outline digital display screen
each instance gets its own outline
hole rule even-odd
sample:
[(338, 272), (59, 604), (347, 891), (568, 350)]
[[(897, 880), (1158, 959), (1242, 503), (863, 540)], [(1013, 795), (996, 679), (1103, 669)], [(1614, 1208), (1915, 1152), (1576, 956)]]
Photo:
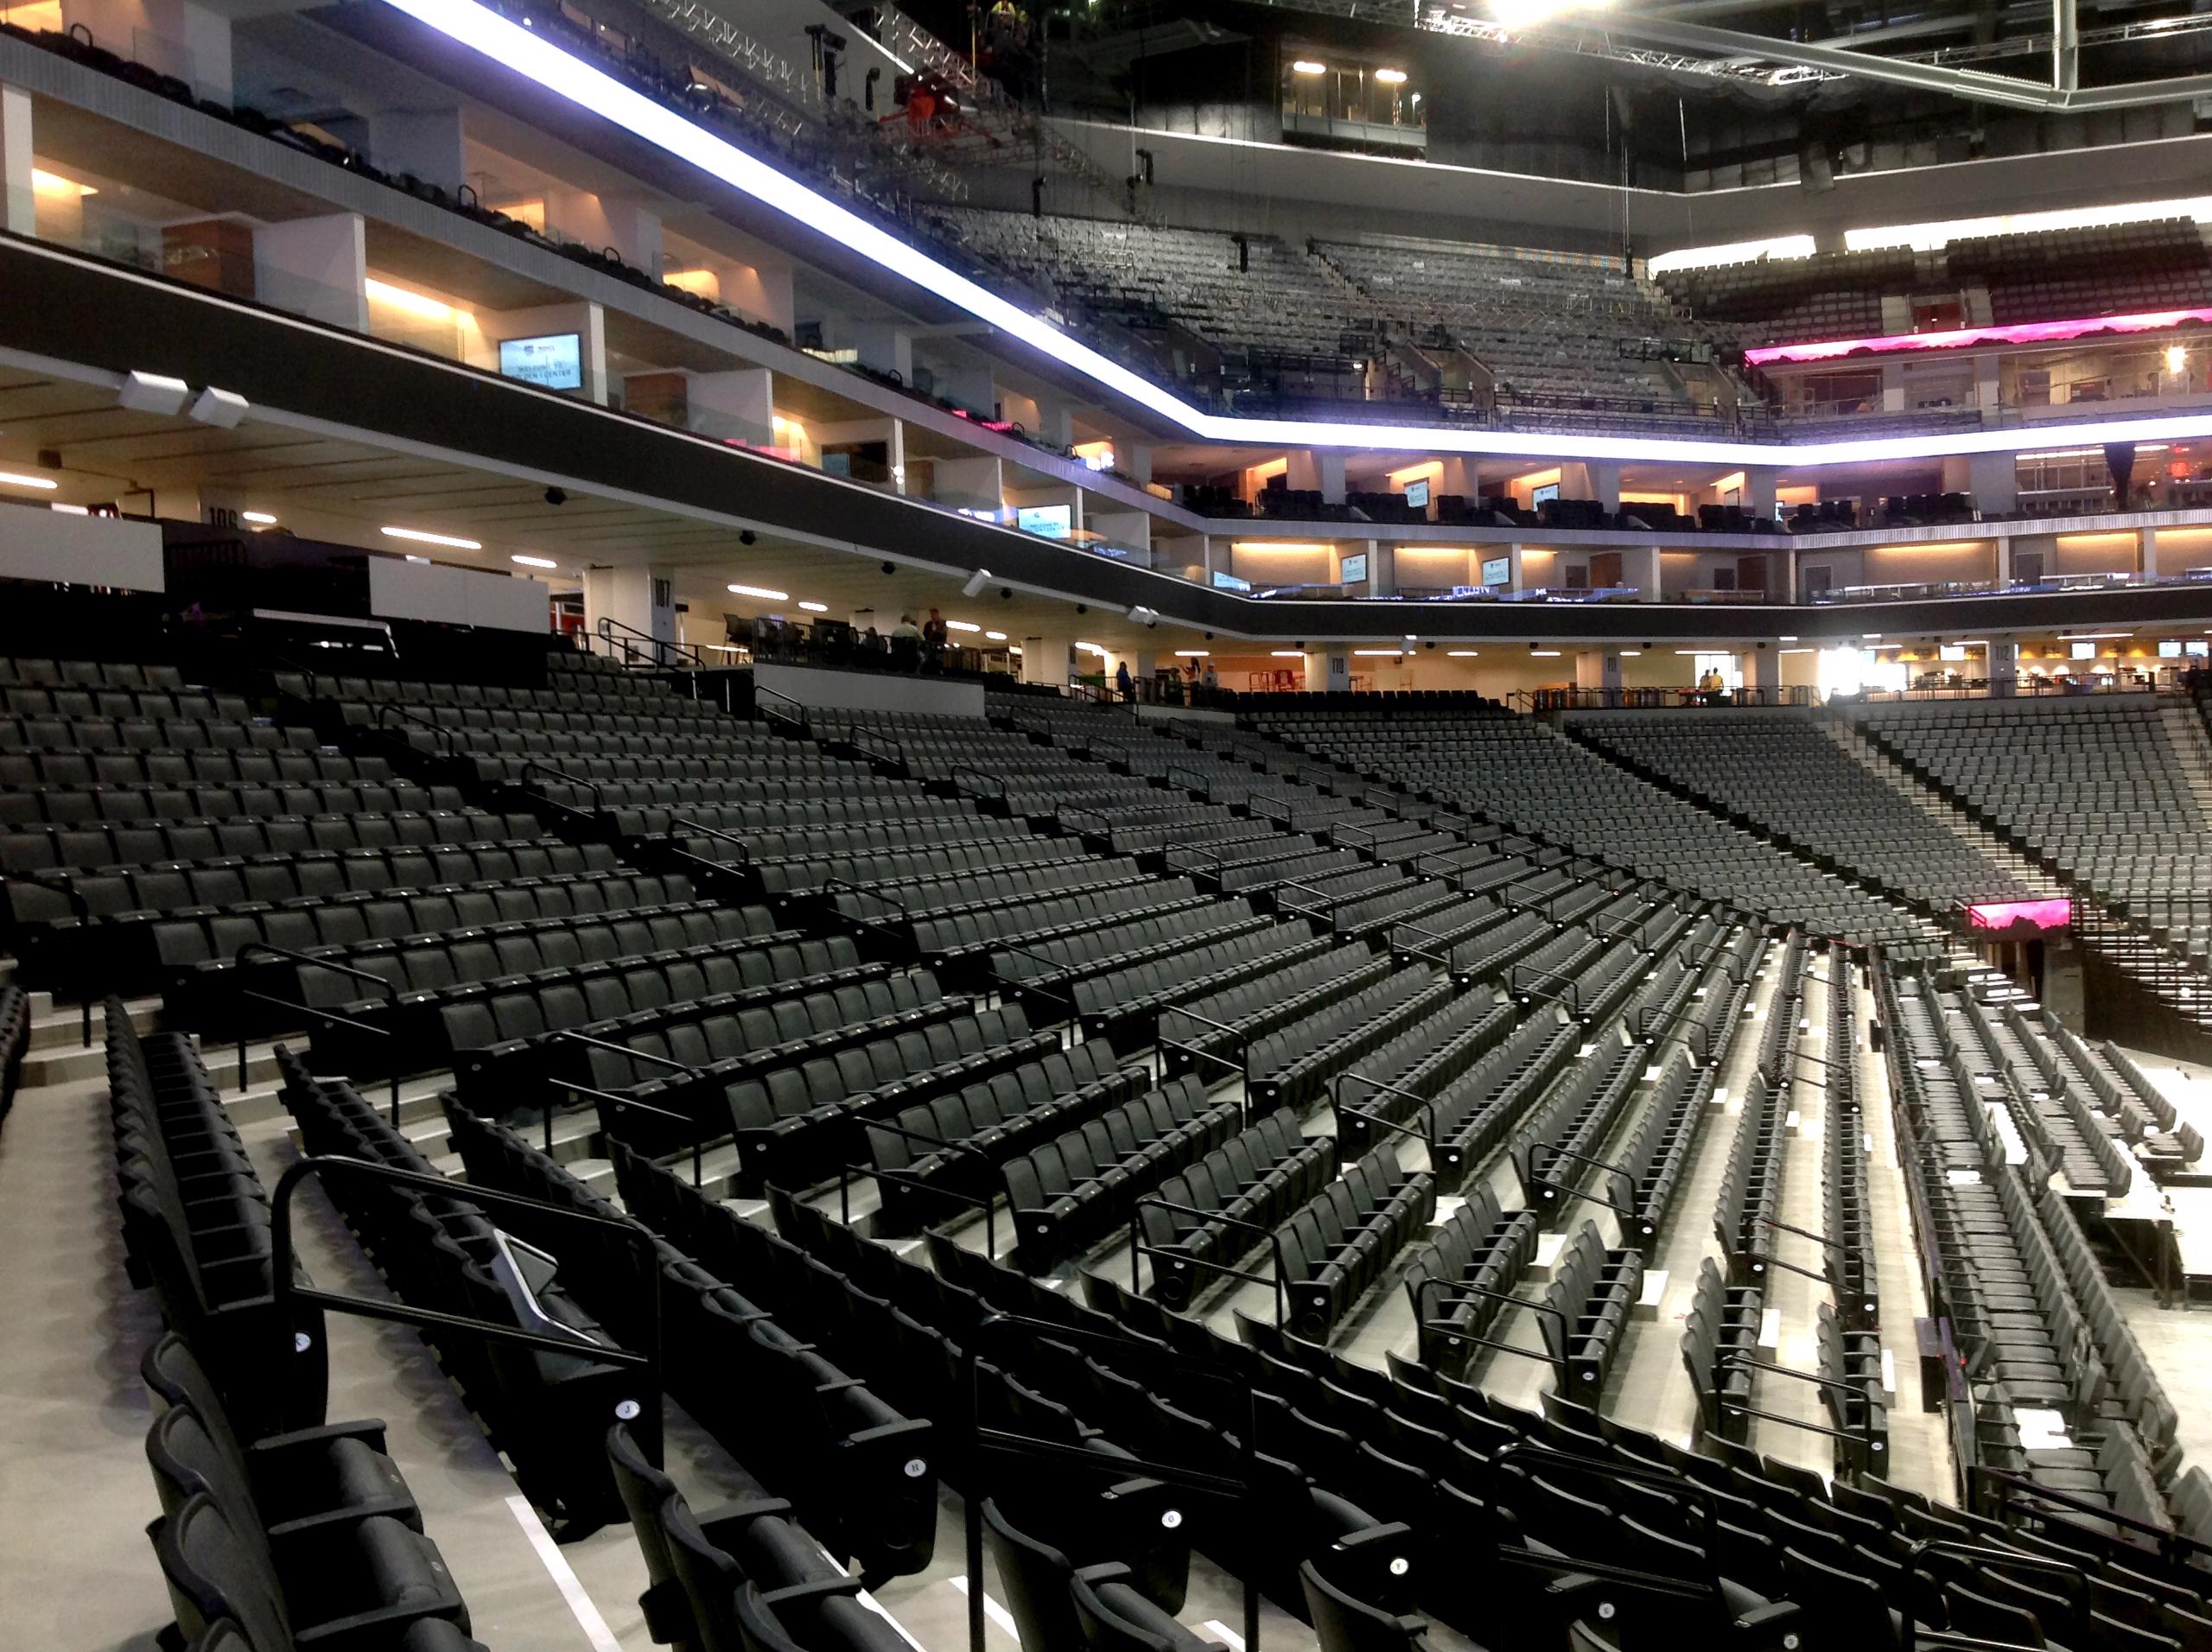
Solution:
[(2021, 924), (2044, 930), (2063, 929), (2071, 925), (2071, 901), (2067, 898), (1968, 904), (1967, 911), (1971, 927), (2000, 931)]
[(1214, 570), (1211, 575), (1211, 583), (1215, 588), (1240, 592), (1248, 592), (1253, 588), (1250, 581), (1222, 570)]
[(1363, 553), (1344, 556), (1341, 563), (1340, 583), (1350, 584), (1363, 581), (1367, 578), (1368, 566), (1368, 555)]
[(2158, 644), (2158, 655), (2163, 658), (2175, 658), (2183, 657), (2183, 643), (2177, 639), (2162, 640)]
[(1486, 587), (1505, 585), (1510, 581), (1510, 557), (1485, 558), (1482, 564), (1481, 575), (1483, 584)]
[(1404, 490), (1404, 496), (1407, 505), (1412, 508), (1423, 509), (1430, 504), (1430, 482), (1424, 479), (1408, 484)]
[(2184, 652), (2187, 657), (2203, 658), (2212, 653), (2212, 642), (2200, 639), (2192, 639), (2184, 642)]
[(2072, 659), (2079, 661), (2094, 660), (2097, 658), (2097, 648), (2093, 642), (2075, 642), (2069, 645), (2069, 655)]
[(1560, 496), (1559, 484), (1548, 484), (1534, 487), (1531, 495), (1532, 507), (1540, 506), (1544, 503), (1555, 500)]
[(1939, 649), (1939, 658), (1945, 662), (1964, 662), (1967, 658), (1967, 651), (1965, 646), (1958, 645), (1942, 645)]
[(584, 386), (580, 334), (575, 333), (501, 340), (498, 346), (500, 374), (542, 388), (561, 391), (580, 390)]
[(1023, 531), (1049, 538), (1065, 539), (1071, 537), (1072, 531), (1072, 508), (1067, 504), (1045, 506), (1019, 507), (1016, 513), (1016, 525)]

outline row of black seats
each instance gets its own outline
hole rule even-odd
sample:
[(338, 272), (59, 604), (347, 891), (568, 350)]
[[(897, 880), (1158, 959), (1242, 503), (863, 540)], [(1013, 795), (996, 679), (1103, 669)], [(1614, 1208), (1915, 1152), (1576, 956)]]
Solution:
[(31, 1041), (31, 1022), (29, 997), (21, 988), (11, 984), (0, 987), (0, 1123), (3, 1123), (12, 1107)]
[(1788, 1086), (1771, 1087), (1764, 1076), (1754, 1072), (1746, 1082), (1741, 1110), (1726, 1161), (1713, 1216), (1714, 1230), (1725, 1256), (1731, 1284), (1749, 1285), (1763, 1280), (1775, 1240), (1785, 1147)]
[[(105, 1004), (105, 1052), (128, 1275), (135, 1285), (152, 1287), (165, 1323), (202, 1353), (240, 1421), (262, 1433), (320, 1422), (327, 1384), (327, 1358), (319, 1308), (294, 1312), (286, 1337), (275, 1315), (272, 1215), (265, 1190), (220, 1096), (188, 1037), (159, 1032), (141, 1039), (122, 1001), (111, 997)], [(295, 1357), (281, 1366), (269, 1359), (269, 1350), (289, 1344)]]
[(111, 719), (117, 721), (177, 720), (245, 724), (254, 716), (251, 706), (240, 696), (183, 688), (17, 685), (0, 685), (0, 715), (25, 719)]
[(173, 747), (114, 750), (0, 749), (0, 785), (12, 789), (314, 784), (319, 782), (389, 779), (389, 767), (379, 759), (350, 757), (314, 749)]
[(1703, 1258), (1679, 1349), (1698, 1405), (1694, 1434), (1699, 1440), (1713, 1439), (1740, 1444), (1748, 1438), (1752, 1390), (1761, 1355), (1764, 1294), (1758, 1286), (1731, 1286), (1713, 1257)]
[(354, 781), (141, 786), (29, 787), (0, 794), (0, 827), (77, 826), (105, 823), (130, 824), (193, 818), (231, 819), (285, 815), (385, 813), (460, 809), (464, 802), (459, 790), (448, 785), (362, 779)]
[(543, 829), (533, 815), (493, 813), (469, 807), (448, 811), (253, 817), (238, 819), (177, 818), (128, 825), (96, 824), (81, 828), (21, 827), (0, 832), (0, 874), (11, 878), (44, 873), (270, 855), (288, 855), (410, 845), (423, 847), (536, 836)]
[(1436, 1212), (1437, 1179), (1429, 1171), (1403, 1169), (1394, 1146), (1384, 1146), (1344, 1166), (1341, 1174), (1288, 1217), (1278, 1229), (1278, 1277), (1281, 1280), (1288, 1327), (1309, 1341), (1325, 1342), (1368, 1289), (1378, 1282), (1402, 1250), (1425, 1232)]
[(181, 1632), (196, 1647), (232, 1647), (235, 1652), (291, 1652), (292, 1648), (341, 1647), (378, 1652), (484, 1652), (469, 1637), (470, 1617), (441, 1552), (427, 1535), (412, 1493), (385, 1449), (383, 1423), (368, 1420), (257, 1436), (241, 1425), (185, 1341), (172, 1331), (150, 1347), (140, 1368), (156, 1414), (145, 1445), (162, 1512), (149, 1530)]
[[(1204, 1067), (1211, 1076), (1224, 1068), (1241, 1071), (1248, 1089), (1253, 1082), (1249, 1052), (1254, 1041), (1274, 1031), (1304, 1022), (1331, 1005), (1379, 984), (1392, 973), (1387, 960), (1375, 956), (1368, 947), (1355, 944), (1337, 948), (1261, 980), (1240, 982), (1220, 991), (1161, 1011), (1158, 1034), (1171, 1076)], [(1417, 989), (1417, 972), (1408, 972), (1408, 992)]]
[[(875, 1584), (926, 1566), (934, 1550), (937, 1478), (932, 1424), (905, 1416), (710, 1268), (607, 1203), (516, 1132), (474, 1115), (448, 1098), (445, 1111), (470, 1182), (597, 1218), (599, 1226), (538, 1222), (529, 1210), (503, 1215), (502, 1223), (558, 1259), (563, 1287), (626, 1347), (652, 1346), (650, 1306), (658, 1293), (664, 1388), (770, 1492), (798, 1508), (810, 1534)], [(641, 1179), (628, 1170), (620, 1183)]]
[(865, 1126), (870, 1162), (876, 1168), (880, 1201), (875, 1228), (879, 1234), (906, 1233), (920, 1223), (974, 1207), (965, 1201), (988, 1198), (998, 1190), (1005, 1162), (1116, 1106), (1134, 1100), (1153, 1084), (1149, 1068), (1141, 1064), (1123, 1064), (1108, 1039), (1075, 1044)]
[(938, 969), (948, 982), (978, 989), (990, 983), (992, 955), (1012, 945), (1027, 949), (1142, 914), (1166, 916), (1216, 906), (1214, 897), (1198, 894), (1189, 879), (1157, 880), (1145, 879), (1060, 895), (975, 906), (917, 921), (912, 927), (912, 944), (920, 961)]
[[(396, 1296), (410, 1307), (559, 1337), (577, 1345), (574, 1355), (545, 1352), (479, 1337), (466, 1328), (441, 1328), (423, 1332), (532, 1503), (564, 1534), (579, 1536), (625, 1516), (599, 1441), (612, 1420), (628, 1417), (658, 1452), (660, 1408), (637, 1368), (594, 1357), (619, 1345), (607, 1331), (575, 1300), (543, 1252), (518, 1250), (505, 1230), (467, 1202), (466, 1187), (435, 1196), (347, 1176), (325, 1179), (326, 1191)], [(277, 1046), (283, 1101), (310, 1155), (340, 1156), (424, 1176), (435, 1172), (398, 1129), (343, 1081), (316, 1079), (286, 1045)]]
[[(1453, 999), (1453, 986), (1418, 969), (1398, 969), (1370, 987), (1319, 1008), (1299, 1021), (1252, 1039), (1246, 1054), (1247, 1086), (1255, 1106), (1288, 1105), (1303, 1109), (1326, 1093), (1331, 1082), (1371, 1051), (1382, 1047), (1444, 1008)], [(1173, 1024), (1165, 1013), (1160, 1024), (1164, 1033)]]
[(99, 661), (12, 656), (0, 658), (0, 687), (62, 687), (140, 689), (176, 689), (184, 686), (180, 668), (165, 663)]
[(1594, 1223), (1585, 1222), (1562, 1249), (1543, 1296), (1538, 1319), (1545, 1346), (1558, 1375), (1560, 1390), (1594, 1409), (1599, 1405), (1608, 1374), (1641, 1293), (1643, 1271), (1642, 1252), (1632, 1248), (1607, 1250)]
[(1071, 1254), (1126, 1223), (1138, 1200), (1168, 1176), (1224, 1143), (1236, 1132), (1243, 1115), (1237, 1102), (1211, 1102), (1198, 1077), (1187, 1074), (1086, 1121), (1077, 1128), (1007, 1161), (1002, 1167), (1016, 1265), (1031, 1275), (1047, 1273)]
[(1173, 1308), (1185, 1307), (1203, 1287), (1209, 1274), (1233, 1265), (1261, 1245), (1288, 1215), (1319, 1192), (1336, 1174), (1336, 1141), (1302, 1135), (1297, 1114), (1286, 1108), (1266, 1116), (1182, 1172), (1172, 1176), (1138, 1204), (1138, 1218), (1143, 1247), (1151, 1258), (1152, 1291), (1158, 1299)]
[(734, 946), (718, 943), (695, 956), (647, 955), (612, 959), (605, 969), (575, 968), (456, 990), (438, 1005), (442, 1045), (452, 1053), (457, 1086), (464, 1100), (487, 1115), (533, 1105), (566, 1060), (575, 1080), (587, 1083), (589, 1073), (571, 1061), (584, 1048), (561, 1036), (586, 1026), (692, 1010), (705, 1013), (882, 973), (883, 966), (864, 964), (849, 937), (809, 938), (795, 931), (772, 931)]
[(1187, 998), (1198, 997), (1255, 975), (1271, 975), (1329, 951), (1328, 943), (1300, 919), (1257, 927), (1165, 956), (1151, 956), (1118, 968), (1079, 975), (1070, 983), (1072, 1012), (1085, 1036), (1117, 1036), (1143, 1043), (1155, 1042), (1159, 1013)]
[(312, 728), (260, 721), (237, 722), (197, 717), (33, 716), (0, 715), (0, 751), (67, 751), (94, 752), (314, 749), (319, 742)]
[(1415, 1248), (1402, 1275), (1415, 1318), (1419, 1363), (1454, 1377), (1462, 1373), (1503, 1310), (1512, 1303), (1514, 1287), (1535, 1257), (1541, 1223), (1532, 1209), (1503, 1213), (1496, 1192), (1486, 1181), (1472, 1185), (1458, 1210), (1435, 1226), (1426, 1242)]

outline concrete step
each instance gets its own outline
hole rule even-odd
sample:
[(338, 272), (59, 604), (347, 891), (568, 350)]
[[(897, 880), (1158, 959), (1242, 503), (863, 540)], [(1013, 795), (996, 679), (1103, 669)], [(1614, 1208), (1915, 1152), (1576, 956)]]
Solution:
[[(87, 1019), (81, 1006), (69, 1005), (50, 1006), (50, 994), (40, 994), (35, 997), (48, 1000), (50, 1007), (42, 1012), (35, 1007), (30, 1024), (31, 1036), (29, 1050), (35, 1051), (86, 1047)], [(134, 1029), (142, 1035), (158, 1029), (162, 1001), (156, 997), (126, 1001)], [(91, 1044), (97, 1048), (105, 1035), (105, 1005), (97, 1003), (91, 1006), (89, 1022)]]
[[(283, 1111), (281, 1097), (282, 1086), (271, 1055), (265, 1068), (249, 1058), (249, 1083), (242, 1091), (236, 1087), (235, 1049), (228, 1063), (220, 1065), (210, 1061), (211, 1076), (226, 1087), (225, 1098), (227, 1112), (241, 1124), (275, 1118)], [(452, 1087), (452, 1074), (442, 1071), (403, 1082), (400, 1087), (400, 1117), (403, 1128), (437, 1120), (442, 1128), (442, 1110), (437, 1098), (441, 1092)], [(386, 1081), (356, 1082), (356, 1088), (381, 1114), (388, 1111), (391, 1088)]]

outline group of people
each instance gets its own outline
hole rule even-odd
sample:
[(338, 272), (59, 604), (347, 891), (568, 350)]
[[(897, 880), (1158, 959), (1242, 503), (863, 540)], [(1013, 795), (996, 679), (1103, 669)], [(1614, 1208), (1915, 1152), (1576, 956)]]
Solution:
[[(1179, 671), (1173, 668), (1159, 674), (1163, 686), (1171, 682), (1182, 689), (1192, 702), (1196, 702), (1201, 693), (1211, 695), (1218, 691), (1220, 685), (1217, 671), (1210, 660), (1201, 668), (1195, 659)], [(1116, 692), (1125, 703), (1134, 703), (1137, 697), (1135, 680), (1130, 670), (1128, 660), (1124, 658), (1117, 664), (1114, 679)]]
[(869, 651), (887, 651), (893, 669), (916, 673), (924, 670), (942, 670), (949, 645), (949, 628), (938, 609), (931, 607), (925, 622), (918, 627), (911, 613), (903, 613), (886, 637), (871, 624), (860, 633), (861, 648)]

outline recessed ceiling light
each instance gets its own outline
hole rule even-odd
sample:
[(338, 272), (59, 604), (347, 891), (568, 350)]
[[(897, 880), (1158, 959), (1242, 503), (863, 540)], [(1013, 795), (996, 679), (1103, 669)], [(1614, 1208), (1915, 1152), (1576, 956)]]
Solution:
[(483, 549), (480, 542), (461, 537), (385, 525), (380, 531), (384, 536), (404, 541), (430, 544), (461, 550), (475, 550)]
[(1401, 656), (1405, 651), (1402, 649), (1366, 649), (1352, 651), (1353, 654), (1359, 657), (1386, 657), (1395, 658)]
[(32, 488), (45, 491), (58, 490), (59, 482), (54, 479), (0, 471), (0, 485)]
[(1535, 658), (1560, 658), (1560, 651), (1555, 650), (1550, 650), (1531, 649), (1531, 656)]
[(948, 620), (944, 623), (948, 630), (969, 633), (981, 632), (982, 627), (977, 624), (963, 620)]
[(1288, 650), (1270, 650), (1270, 657), (1281, 658), (1297, 658), (1301, 659), (1305, 657), (1302, 651)]
[(1379, 82), (1388, 85), (1402, 85), (1408, 79), (1406, 73), (1401, 69), (1384, 67), (1374, 71), (1374, 78)]
[(521, 565), (542, 569), (556, 569), (559, 565), (556, 560), (523, 554), (515, 554), (511, 556), (510, 561)]
[(790, 600), (788, 592), (741, 583), (730, 583), (725, 588), (733, 594), (752, 597), (768, 601), (783, 601)]
[(818, 602), (802, 600), (797, 605), (801, 611), (817, 613), (825, 613), (829, 612), (828, 605)]
[(997, 642), (1004, 642), (1007, 640), (1007, 633), (1000, 631), (991, 630), (983, 633), (988, 640)]
[(55, 512), (70, 515), (88, 517), (91, 513), (87, 506), (60, 502), (54, 502), (50, 505), (49, 509)]
[(1175, 651), (1175, 658), (1205, 658), (1210, 656), (1210, 650), (1184, 650)]
[(258, 525), (274, 525), (279, 519), (273, 514), (263, 511), (248, 511), (241, 512), (241, 520)]
[(1300, 59), (1294, 61), (1291, 66), (1293, 73), (1303, 76), (1318, 75), (1325, 73), (1325, 65), (1319, 61)]

